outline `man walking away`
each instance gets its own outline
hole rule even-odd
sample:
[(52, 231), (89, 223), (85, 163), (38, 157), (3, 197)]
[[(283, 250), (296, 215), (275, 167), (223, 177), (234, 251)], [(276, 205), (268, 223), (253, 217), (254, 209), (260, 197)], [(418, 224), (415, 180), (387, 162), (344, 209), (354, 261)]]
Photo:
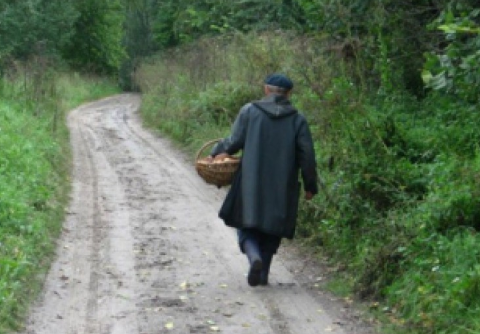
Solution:
[(310, 131), (306, 119), (294, 108), (289, 100), (294, 83), (283, 74), (272, 74), (265, 79), (264, 86), (265, 97), (261, 100), (249, 103), (242, 107), (232, 127), (231, 135), (221, 141), (212, 149), (211, 158), (225, 154), (233, 155), (242, 149), (242, 160), (232, 185), (223, 204), (219, 215), (227, 225), (238, 229), (239, 245), (242, 252), (246, 254), (250, 264), (247, 281), (250, 286), (267, 285), (272, 258), (279, 248), (282, 238), (294, 238), (301, 185), (298, 177), (301, 175), (306, 200), (310, 200), (318, 192), (315, 153)]

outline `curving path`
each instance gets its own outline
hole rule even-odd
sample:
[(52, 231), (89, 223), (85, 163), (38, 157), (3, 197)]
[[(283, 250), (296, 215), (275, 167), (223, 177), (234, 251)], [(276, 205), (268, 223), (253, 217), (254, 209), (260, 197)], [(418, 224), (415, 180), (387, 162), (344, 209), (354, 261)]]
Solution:
[(58, 244), (58, 256), (49, 273), (42, 296), (32, 310), (25, 334), (134, 334), (179, 333), (277, 334), (366, 333), (366, 327), (359, 325), (350, 309), (311, 288), (315, 281), (314, 277), (298, 276), (306, 266), (303, 261), (289, 254), (278, 257), (272, 268), (272, 286), (252, 289), (246, 283), (247, 260), (238, 252), (234, 233), (217, 218), (217, 212), (225, 193), (203, 183), (187, 160), (164, 140), (143, 129), (136, 113), (141, 99), (135, 95), (120, 95), (85, 105), (72, 111), (68, 117), (74, 156), (73, 189), (62, 236)]

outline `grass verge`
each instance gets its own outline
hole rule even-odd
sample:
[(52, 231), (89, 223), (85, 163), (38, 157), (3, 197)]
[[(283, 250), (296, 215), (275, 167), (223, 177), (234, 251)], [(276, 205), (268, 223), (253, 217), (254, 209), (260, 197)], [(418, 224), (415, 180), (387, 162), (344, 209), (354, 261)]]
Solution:
[(43, 87), (30, 88), (29, 82), (20, 82), (16, 80), (3, 80), (1, 84), (0, 97), (0, 281), (0, 333), (8, 333), (20, 330), (29, 306), (39, 291), (54, 254), (56, 240), (60, 233), (70, 187), (69, 178), (71, 161), (68, 132), (64, 119), (66, 112), (79, 104), (119, 92), (110, 81), (96, 78), (89, 78), (75, 74), (50, 73), (48, 80), (42, 82), (47, 91), (39, 96), (36, 92)]

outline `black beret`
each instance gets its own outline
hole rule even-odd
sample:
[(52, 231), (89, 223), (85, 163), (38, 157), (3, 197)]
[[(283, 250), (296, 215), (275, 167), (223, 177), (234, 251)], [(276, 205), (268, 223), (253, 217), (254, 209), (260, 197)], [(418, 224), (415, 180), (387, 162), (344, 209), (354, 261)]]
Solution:
[(264, 84), (278, 87), (283, 88), (287, 90), (291, 90), (293, 87), (293, 82), (286, 76), (282, 74), (271, 74), (265, 79)]

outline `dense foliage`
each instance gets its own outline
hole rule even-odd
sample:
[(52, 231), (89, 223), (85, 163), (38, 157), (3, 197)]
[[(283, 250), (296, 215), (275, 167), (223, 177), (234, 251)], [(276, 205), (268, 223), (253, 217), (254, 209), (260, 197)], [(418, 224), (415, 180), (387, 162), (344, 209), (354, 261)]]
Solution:
[(77, 1), (76, 8), (78, 13), (78, 17), (75, 22), (73, 35), (64, 49), (62, 54), (73, 65), (97, 73), (115, 73), (118, 69), (124, 57), (124, 49), (121, 43), (123, 35), (122, 25), (124, 20), (122, 7), (119, 0), (98, 1), (94, 0)]
[(5, 58), (11, 57), (25, 59), (35, 53), (55, 53), (64, 48), (74, 33), (74, 23), (78, 16), (72, 1), (56, 0), (30, 0), (26, 1), (4, 1), (0, 2), (0, 61), (5, 61)]
[(439, 26), (433, 22), (447, 13), (451, 20), (457, 17), (476, 16), (472, 10), (475, 6), (475, 0), (423, 0), (419, 1), (407, 0), (398, 1), (392, 0), (271, 0), (267, 1), (249, 0), (228, 2), (223, 0), (177, 1), (135, 0), (135, 11), (137, 16), (142, 16), (138, 23), (130, 22), (130, 34), (134, 39), (145, 41), (149, 47), (141, 55), (149, 55), (154, 51), (190, 42), (200, 37), (237, 32), (259, 31), (292, 30), (327, 40), (332, 52), (340, 53), (348, 57), (362, 56), (361, 68), (364, 73), (371, 73), (369, 87), (381, 85), (385, 91), (406, 87), (416, 95), (423, 95), (423, 84), (419, 74), (424, 62), (423, 53), (444, 49), (445, 38), (435, 29), (426, 29), (430, 23), (434, 28)]
[(429, 87), (439, 90), (444, 90), (472, 103), (478, 103), (480, 95), (480, 70), (478, 66), (480, 62), (480, 9), (473, 6), (458, 5), (454, 8), (450, 7), (441, 14), (431, 25), (431, 29), (440, 29), (445, 35), (445, 43), (440, 50), (435, 50), (431, 53), (427, 55), (427, 60), (424, 73), (424, 79)]
[(124, 15), (122, 3), (117, 0), (94, 1), (90, 0), (77, 1), (69, 0), (27, 0), (23, 1), (0, 1), (0, 73), (11, 67), (11, 63), (18, 60), (26, 60), (40, 56), (58, 61), (63, 60), (79, 69), (104, 73), (112, 73), (117, 70), (124, 58), (124, 48), (122, 44)]

